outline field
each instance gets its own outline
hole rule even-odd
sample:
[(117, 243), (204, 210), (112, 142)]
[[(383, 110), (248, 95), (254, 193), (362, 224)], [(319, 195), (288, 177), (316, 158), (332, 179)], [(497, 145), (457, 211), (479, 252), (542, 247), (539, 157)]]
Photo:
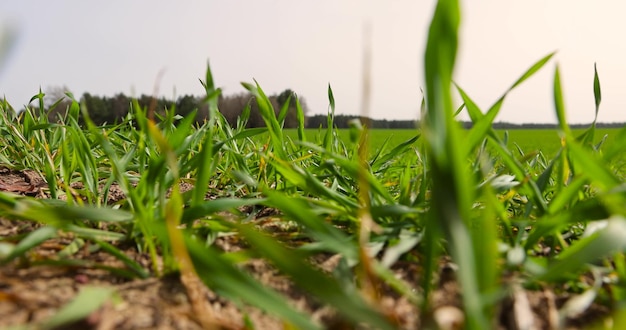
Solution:
[[(259, 84), (242, 84), (255, 98), (266, 127), (246, 128), (249, 111), (232, 128), (217, 109), (219, 91), (208, 67), (203, 82), (210, 119), (197, 125), (194, 112), (186, 116), (139, 105), (135, 100), (128, 115), (114, 125), (98, 126), (91, 121), (89, 110), (70, 94), (71, 106), (53, 122), (33, 108), (17, 114), (5, 99), (0, 105), (0, 327), (12, 329), (328, 329), (622, 329), (626, 324), (626, 199), (622, 165), (626, 151), (626, 128), (607, 131), (591, 126), (583, 131), (571, 131), (563, 105), (559, 69), (555, 64), (553, 91), (558, 130), (496, 131), (492, 127), (500, 105), (481, 110), (452, 79), (458, 36), (459, 5), (455, 0), (440, 0), (433, 16), (425, 56), (424, 120), (416, 131), (370, 131), (357, 125), (345, 131), (333, 128), (335, 109), (333, 91), (329, 88), (328, 130), (304, 130), (304, 111), (297, 105), (298, 129), (282, 130), (288, 107), (275, 110)], [(460, 94), (474, 127), (463, 130), (455, 118), (452, 89)], [(552, 53), (532, 64), (508, 90), (512, 90), (552, 61)], [(600, 79), (596, 73), (593, 91), (598, 108), (601, 100)], [(34, 96), (41, 110), (46, 103), (42, 93)]]
[[(551, 158), (557, 153), (561, 146), (561, 140), (557, 129), (513, 129), (508, 131), (510, 144), (513, 145), (518, 145), (520, 149), (528, 152), (531, 151), (540, 151), (544, 153), (546, 157)], [(607, 137), (605, 142), (606, 146), (610, 145), (614, 140), (620, 129), (609, 128), (611, 129), (597, 129), (596, 132), (597, 142), (600, 142), (602, 138), (606, 135)], [(573, 129), (572, 134), (576, 136), (580, 136), (584, 133), (585, 129)], [(504, 131), (499, 130), (498, 133), (502, 136), (504, 136)]]
[[(519, 149), (525, 152), (541, 151), (546, 157), (550, 158), (556, 154), (561, 146), (561, 140), (557, 129), (513, 129), (505, 130), (496, 128), (496, 132), (500, 137), (504, 138), (505, 132), (508, 132), (510, 147), (519, 146)], [(417, 127), (415, 130), (401, 129), (392, 130), (384, 129), (375, 129), (370, 131), (370, 149), (373, 151), (379, 150), (383, 143), (388, 140), (387, 146), (395, 146), (412, 138), (421, 133)], [(604, 129), (597, 129), (596, 134), (599, 142), (603, 136), (607, 136), (605, 144), (610, 145), (619, 131), (617, 128), (608, 128)], [(314, 141), (323, 137), (324, 131), (316, 129), (307, 129), (305, 132), (307, 139)], [(349, 141), (349, 130), (339, 130), (339, 135), (342, 140)], [(297, 129), (286, 129), (285, 134), (293, 139), (297, 138)], [(577, 136), (584, 133), (585, 129), (573, 129), (572, 133)], [(416, 141), (416, 146), (420, 143)]]

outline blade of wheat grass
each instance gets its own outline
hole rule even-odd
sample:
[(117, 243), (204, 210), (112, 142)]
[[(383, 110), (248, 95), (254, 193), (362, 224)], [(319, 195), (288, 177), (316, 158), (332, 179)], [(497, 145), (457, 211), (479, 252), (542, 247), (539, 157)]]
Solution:
[(238, 230), (255, 249), (283, 272), (290, 275), (291, 279), (301, 287), (321, 300), (337, 308), (338, 312), (356, 324), (363, 322), (380, 329), (394, 329), (386, 318), (367, 304), (357, 292), (345, 287), (338, 282), (321, 271), (309, 265), (296, 251), (285, 248), (272, 239), (246, 225), (235, 225)]
[[(435, 235), (442, 233), (445, 237), (454, 262), (459, 266), (458, 279), (463, 292), (463, 304), (465, 311), (467, 329), (489, 329), (488, 319), (481, 295), (478, 275), (476, 253), (469, 227), (474, 192), (471, 176), (466, 173), (465, 160), (466, 145), (462, 139), (459, 124), (455, 121), (451, 90), (452, 78), (458, 43), (458, 30), (460, 22), (460, 10), (458, 1), (447, 1), (439, 0), (430, 25), (424, 60), (426, 87), (426, 114), (422, 127), (426, 142), (432, 179), (431, 211), (427, 219), (427, 236), (435, 236), (427, 241), (427, 249), (436, 250), (437, 239)], [(436, 254), (429, 253), (430, 260), (426, 261), (426, 273), (434, 272)], [(424, 282), (425, 287), (430, 286), (430, 282)], [(423, 280), (430, 281), (429, 274)]]
[(116, 296), (113, 288), (87, 286), (82, 288), (78, 294), (68, 303), (64, 306), (53, 316), (47, 319), (40, 325), (40, 329), (48, 330), (57, 329), (70, 325), (75, 322), (86, 318), (91, 314), (98, 309), (107, 301)]
[(318, 325), (314, 324), (307, 316), (291, 307), (282, 296), (275, 291), (264, 286), (247, 274), (243, 272), (222, 254), (209, 247), (204, 247), (200, 242), (185, 236), (185, 242), (191, 258), (198, 275), (207, 286), (216, 291), (221, 295), (236, 302), (243, 301), (253, 305), (280, 317), (300, 329), (321, 329)]

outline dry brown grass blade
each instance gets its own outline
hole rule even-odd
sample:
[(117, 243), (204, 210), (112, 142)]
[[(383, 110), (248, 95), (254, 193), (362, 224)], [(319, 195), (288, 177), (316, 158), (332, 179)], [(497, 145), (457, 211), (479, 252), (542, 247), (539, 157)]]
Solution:
[[(359, 251), (360, 263), (357, 272), (357, 279), (363, 295), (370, 303), (380, 308), (381, 305), (379, 287), (380, 280), (376, 274), (372, 266), (372, 261), (367, 249), (370, 239), (370, 232), (380, 230), (379, 226), (375, 223), (370, 212), (371, 201), (370, 198), (370, 188), (367, 179), (367, 171), (369, 171), (369, 166), (367, 160), (369, 156), (369, 123), (365, 123), (359, 142), (358, 154), (360, 163), (358, 179), (359, 185), (359, 192), (358, 196), (359, 200), (360, 208), (358, 212), (359, 230)], [(371, 23), (367, 22), (364, 26), (363, 35), (364, 42), (363, 51), (363, 78), (361, 106), (361, 115), (363, 119), (369, 118), (371, 98), (371, 58), (372, 48), (371, 41), (372, 37), (371, 28)]]
[(186, 246), (184, 242), (183, 235), (179, 227), (181, 214), (182, 201), (178, 181), (173, 187), (170, 201), (167, 212), (167, 228), (174, 256), (179, 263), (180, 271), (180, 279), (185, 288), (193, 313), (193, 318), (205, 329), (224, 329), (231, 330), (242, 328), (231, 321), (221, 319), (213, 310), (207, 298), (208, 294), (207, 288), (198, 276), (195, 270)]
[(236, 330), (244, 328), (240, 324), (236, 324), (233, 320), (225, 320), (215, 313), (207, 297), (208, 295), (208, 290), (204, 284), (193, 270), (188, 270), (181, 273), (180, 279), (186, 290), (189, 301), (193, 312), (192, 316), (199, 325), (204, 329)]
[(513, 318), (515, 322), (515, 328), (519, 330), (533, 330), (537, 329), (534, 314), (532, 310), (531, 305), (525, 291), (519, 284), (513, 285)]

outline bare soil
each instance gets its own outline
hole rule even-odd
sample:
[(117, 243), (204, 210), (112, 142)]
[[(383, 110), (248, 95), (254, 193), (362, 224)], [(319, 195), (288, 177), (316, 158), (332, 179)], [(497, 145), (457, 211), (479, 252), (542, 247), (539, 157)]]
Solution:
[[(251, 323), (255, 329), (282, 329), (286, 326), (282, 321), (255, 308), (236, 304), (222, 298), (203, 285), (197, 278), (175, 274), (145, 279), (129, 279), (117, 276), (107, 271), (87, 266), (73, 267), (46, 266), (44, 261), (52, 258), (71, 241), (68, 236), (51, 240), (31, 251), (28, 256), (0, 267), (0, 329), (13, 326), (42, 324), (76, 296), (81, 289), (87, 286), (100, 286), (113, 288), (116, 293), (113, 298), (88, 317), (62, 329), (247, 329)], [(559, 321), (558, 309), (570, 298), (568, 294), (556, 294), (554, 288), (548, 287), (534, 291), (525, 290), (512, 279), (501, 279), (510, 289), (509, 294), (498, 302), (498, 313), (493, 322), (493, 329), (585, 329), (610, 315), (609, 308), (595, 303), (578, 315)], [(378, 304), (385, 314), (394, 319), (400, 329), (440, 328), (445, 329), (462, 329), (464, 322), (461, 307), (461, 291), (455, 279), (455, 266), (446, 258), (442, 258), (436, 288), (432, 296), (432, 310), (421, 319), (418, 308), (389, 288), (381, 286)], [(293, 285), (291, 281), (263, 260), (254, 259), (241, 267), (266, 285), (285, 295), (292, 304), (328, 329), (351, 329), (332, 308), (320, 304)], [(42, 188), (46, 183), (32, 171), (17, 172), (0, 167), (0, 191), (45, 198)], [(393, 268), (395, 275), (419, 292), (420, 270), (416, 263), (398, 262)], [(39, 226), (35, 223), (0, 218), (0, 238), (29, 232)], [(82, 249), (72, 258), (115, 267), (122, 267), (120, 261), (102, 251), (92, 252), (88, 249)], [(117, 246), (131, 258), (150, 269), (150, 258), (136, 250), (133, 246)], [(320, 255), (312, 259), (313, 264), (325, 270), (332, 270), (339, 256)], [(218, 240), (216, 245), (227, 252), (246, 247), (240, 240), (225, 237)], [(256, 219), (270, 232), (280, 236), (282, 227), (273, 225), (271, 211)], [(114, 198), (123, 198), (121, 194), (113, 194)]]

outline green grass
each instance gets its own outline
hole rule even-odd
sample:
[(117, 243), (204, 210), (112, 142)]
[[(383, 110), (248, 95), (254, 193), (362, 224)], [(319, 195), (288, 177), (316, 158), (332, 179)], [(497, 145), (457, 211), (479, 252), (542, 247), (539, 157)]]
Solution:
[[(370, 151), (378, 150), (386, 140), (388, 145), (395, 146), (412, 138), (418, 135), (420, 133), (415, 129), (369, 129), (370, 139)], [(315, 141), (323, 138), (324, 131), (317, 129), (305, 129), (304, 133), (308, 141)], [(338, 129), (337, 132), (340, 139), (347, 142), (350, 141), (350, 129)], [(294, 140), (297, 140), (297, 129), (285, 129), (284, 131), (285, 135)]]
[[(558, 130), (554, 129), (511, 129), (506, 131), (508, 132), (509, 145), (513, 146), (517, 145), (526, 152), (535, 150), (543, 152), (548, 157), (554, 156), (558, 151), (561, 146), (559, 134)], [(620, 130), (617, 128), (603, 128), (596, 130), (597, 137), (602, 138), (605, 134), (607, 137), (605, 146), (612, 144)], [(572, 131), (575, 136), (582, 135), (586, 129), (573, 129)], [(500, 130), (497, 130), (501, 137), (504, 137), (504, 131)], [(599, 142), (600, 138), (596, 141)]]
[[(502, 138), (508, 133), (508, 146), (512, 148), (519, 146), (520, 150), (525, 152), (540, 151), (548, 157), (552, 157), (557, 153), (561, 146), (558, 129), (516, 129), (495, 129), (496, 133)], [(370, 151), (373, 152), (380, 149), (386, 140), (389, 146), (394, 146), (406, 141), (418, 135), (420, 131), (409, 129), (370, 129)], [(596, 134), (600, 138), (606, 134), (607, 138), (604, 144), (606, 146), (611, 144), (620, 130), (619, 128), (602, 128), (597, 130)], [(305, 129), (304, 132), (307, 140), (314, 141), (323, 135), (319, 129)], [(341, 140), (349, 141), (349, 129), (339, 129), (338, 134)], [(297, 140), (297, 129), (284, 129), (285, 135), (292, 139)], [(580, 135), (584, 133), (585, 129), (572, 129), (574, 135)], [(416, 141), (416, 146), (422, 141)]]
[[(336, 308), (344, 322), (384, 329), (396, 328), (376, 298), (378, 286), (371, 284), (382, 281), (420, 307), (424, 323), (432, 317), (430, 297), (441, 257), (450, 257), (458, 267), (457, 279), (461, 287), (466, 329), (488, 329), (496, 322), (496, 306), (510, 293), (512, 281), (529, 288), (565, 289), (607, 302), (616, 311), (626, 302), (626, 265), (624, 235), (626, 224), (626, 197), (620, 164), (626, 148), (626, 129), (606, 131), (609, 137), (605, 144), (598, 144), (606, 132), (593, 126), (581, 132), (567, 127), (558, 64), (554, 73), (554, 106), (560, 129), (499, 132), (491, 127), (508, 93), (554, 60), (551, 53), (530, 66), (492, 108), (481, 110), (453, 80), (460, 15), (458, 1), (439, 1), (432, 20), (425, 57), (426, 81), (421, 127), (413, 131), (368, 130), (356, 124), (349, 130), (333, 130), (334, 98), (329, 86), (329, 129), (304, 131), (302, 122), (295, 131), (282, 130), (286, 109), (275, 112), (260, 85), (246, 82), (242, 86), (255, 96), (267, 128), (245, 129), (249, 107), (233, 129), (219, 113), (216, 100), (220, 93), (208, 68), (203, 82), (211, 119), (201, 125), (194, 124), (194, 112), (186, 117), (175, 116), (174, 108), (160, 116), (134, 102), (130, 114), (116, 125), (100, 127), (91, 123), (87, 109), (75, 99), (65, 115), (52, 122), (30, 109), (16, 115), (6, 101), (0, 103), (0, 163), (14, 169), (34, 169), (47, 180), (50, 199), (42, 200), (0, 192), (0, 216), (42, 224), (32, 233), (0, 238), (3, 248), (2, 264), (29, 259), (29, 252), (44, 242), (71, 232), (74, 246), (87, 242), (120, 260), (124, 266), (113, 268), (94, 263), (83, 266), (107, 269), (121, 276), (139, 278), (169, 274), (195, 274), (209, 287), (228, 299), (259, 307), (297, 329), (323, 328), (274, 290), (263, 285), (239, 267), (239, 263), (253, 257), (263, 257), (319, 302)], [(254, 211), (266, 207), (280, 211), (280, 220), (297, 225), (300, 245), (254, 227)], [(412, 263), (421, 270), (416, 292), (394, 279), (390, 267), (397, 261)], [(248, 243), (249, 250), (235, 257), (212, 246), (216, 236), (235, 233)], [(330, 274), (324, 273), (306, 261), (310, 255), (323, 252), (341, 256), (341, 268)], [(460, 93), (474, 128), (464, 131), (456, 120), (451, 94), (455, 88)], [(152, 268), (147, 269), (125, 256), (119, 243), (131, 244), (152, 257)], [(61, 266), (78, 261), (70, 249), (46, 262)], [(107, 202), (112, 185), (118, 185), (128, 198), (111, 205)], [(599, 107), (601, 94), (598, 74), (592, 91)], [(191, 191), (181, 192), (181, 182), (193, 184)], [(380, 248), (379, 258), (369, 256), (368, 249)], [(241, 213), (240, 206), (251, 206), (253, 214)], [(573, 295), (568, 306), (584, 304)], [(594, 285), (584, 281), (586, 275), (596, 278)], [(34, 96), (43, 108), (44, 94)], [(617, 279), (603, 287), (605, 278)], [(64, 312), (54, 322), (62, 325)], [(77, 299), (88, 299), (89, 290)], [(78, 123), (81, 113), (86, 124)]]

